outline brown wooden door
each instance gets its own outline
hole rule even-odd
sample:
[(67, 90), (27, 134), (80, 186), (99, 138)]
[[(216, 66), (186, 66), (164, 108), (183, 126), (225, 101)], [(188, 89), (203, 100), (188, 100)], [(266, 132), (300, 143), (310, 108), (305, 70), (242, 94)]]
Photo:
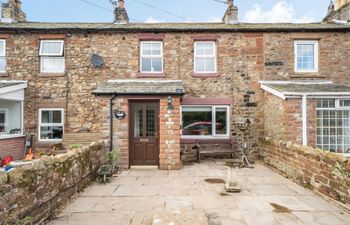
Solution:
[(130, 112), (131, 110), (130, 119), (130, 165), (159, 165), (159, 101), (133, 101), (131, 103)]

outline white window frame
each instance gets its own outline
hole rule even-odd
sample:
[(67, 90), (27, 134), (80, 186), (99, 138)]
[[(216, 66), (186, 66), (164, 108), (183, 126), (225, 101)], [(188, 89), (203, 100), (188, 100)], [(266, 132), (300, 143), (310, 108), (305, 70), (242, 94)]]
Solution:
[[(188, 139), (229, 139), (230, 137), (230, 106), (226, 105), (182, 105), (180, 108), (181, 128), (181, 138)], [(190, 107), (194, 108), (199, 107), (211, 107), (212, 109), (212, 135), (182, 135), (183, 123), (182, 111), (184, 107)], [(226, 129), (227, 129), (226, 134), (216, 134), (216, 126), (213, 126), (213, 122), (215, 125), (216, 121), (216, 109), (219, 108), (225, 108), (227, 111), (226, 119), (227, 123)]]
[[(159, 73), (160, 74), (164, 72), (164, 59), (163, 42), (161, 41), (141, 41), (140, 44), (140, 72), (145, 74), (149, 73), (150, 74), (155, 74)], [(161, 59), (161, 65), (162, 63), (161, 70), (162, 71), (144, 71), (142, 70), (143, 66), (142, 60), (143, 58), (154, 59)], [(147, 44), (145, 43), (150, 44), (160, 44), (160, 55), (144, 55), (143, 52), (143, 44)]]
[(7, 70), (7, 66), (6, 51), (6, 39), (0, 39), (0, 43), (3, 43), (4, 45), (3, 52), (0, 52), (0, 58), (3, 58), (5, 61), (5, 66), (4, 70), (0, 70), (0, 73), (5, 73)]
[(345, 99), (347, 98), (343, 99), (336, 99), (336, 103), (335, 101), (336, 105), (336, 109), (345, 110), (350, 110), (350, 106), (340, 106), (340, 101), (350, 101), (350, 99)]
[[(193, 64), (194, 73), (203, 74), (209, 74), (216, 73), (217, 71), (217, 51), (216, 42), (214, 41), (195, 41), (194, 44), (194, 66)], [(196, 66), (197, 58), (214, 58), (214, 70), (212, 71), (198, 71), (196, 70)], [(204, 55), (206, 56), (200, 55), (198, 57), (197, 52), (197, 44), (209, 44), (207, 43), (213, 44), (213, 55)]]
[[(40, 72), (43, 73), (64, 73), (65, 71), (65, 66), (64, 45), (64, 40), (41, 40), (40, 43), (39, 56), (40, 54)], [(43, 64), (43, 60), (47, 58), (62, 58), (63, 60), (63, 66), (62, 70), (50, 71), (44, 71)], [(51, 53), (51, 54), (44, 53), (42, 52), (43, 48), (43, 44), (46, 42), (56, 43), (60, 43), (61, 45), (60, 53), (58, 54)]]
[[(319, 68), (319, 41), (315, 40), (297, 40), (295, 41), (294, 42), (294, 71), (297, 73), (313, 73), (318, 72)], [(298, 69), (298, 53), (297, 48), (299, 44), (312, 44), (314, 47), (314, 69), (312, 70)]]
[[(41, 126), (49, 127), (56, 126), (62, 126), (63, 130), (63, 135), (64, 133), (65, 128), (64, 123), (64, 108), (40, 108), (38, 113), (39, 113), (38, 119), (39, 117), (38, 126), (38, 140), (44, 142), (58, 142), (63, 140), (61, 139), (41, 139)], [(61, 111), (61, 123), (42, 123), (42, 111)]]

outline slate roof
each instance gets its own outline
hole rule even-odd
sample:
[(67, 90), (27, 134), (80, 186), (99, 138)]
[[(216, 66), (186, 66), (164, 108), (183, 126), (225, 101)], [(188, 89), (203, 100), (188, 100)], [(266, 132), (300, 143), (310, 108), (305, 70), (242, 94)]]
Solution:
[(214, 23), (135, 23), (124, 24), (104, 23), (60, 23), (30, 22), (25, 22), (23, 23), (0, 23), (0, 31), (10, 30), (15, 31), (39, 31), (44, 30), (46, 31), (50, 30), (55, 31), (60, 30), (75, 31), (73, 30), (94, 31), (122, 31), (129, 32), (127, 31), (142, 32), (155, 32), (160, 31), (164, 32), (193, 31), (258, 31), (270, 32), (281, 31), (346, 31), (350, 31), (350, 23), (345, 24), (327, 23), (306, 23), (302, 24), (290, 23), (242, 23), (236, 24)]
[(102, 84), (98, 86), (96, 90), (92, 93), (99, 95), (109, 95), (113, 94), (126, 95), (183, 95), (184, 91), (183, 82), (179, 80), (113, 80)]
[(350, 87), (342, 85), (332, 83), (330, 84), (264, 84), (267, 86), (275, 90), (279, 91), (283, 93), (331, 93), (336, 92), (334, 93), (341, 92), (349, 92), (350, 95)]

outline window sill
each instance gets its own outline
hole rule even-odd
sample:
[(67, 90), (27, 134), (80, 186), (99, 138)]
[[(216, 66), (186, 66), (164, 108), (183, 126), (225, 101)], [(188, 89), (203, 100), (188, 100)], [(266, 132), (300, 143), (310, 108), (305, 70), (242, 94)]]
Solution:
[(139, 78), (161, 78), (165, 77), (164, 73), (138, 73), (137, 76)]
[(17, 138), (25, 137), (25, 135), (21, 134), (14, 134), (12, 135), (2, 135), (0, 136), (0, 140), (8, 139)]
[(6, 72), (0, 72), (0, 77), (8, 77), (10, 75)]
[(193, 72), (192, 77), (201, 78), (208, 78), (215, 77), (219, 77), (219, 74), (217, 73), (194, 73)]
[(63, 77), (67, 74), (64, 72), (62, 73), (41, 73), (40, 72), (39, 77), (47, 78), (45, 77)]

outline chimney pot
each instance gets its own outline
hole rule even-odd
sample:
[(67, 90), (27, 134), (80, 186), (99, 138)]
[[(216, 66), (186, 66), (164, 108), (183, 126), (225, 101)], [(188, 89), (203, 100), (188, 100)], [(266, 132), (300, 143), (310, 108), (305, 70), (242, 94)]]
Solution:
[(223, 22), (227, 24), (234, 24), (238, 23), (238, 7), (234, 5), (234, 1), (232, 0), (227, 0), (227, 3), (228, 7), (223, 18)]
[(118, 0), (118, 7), (121, 8), (125, 8), (124, 4), (124, 0)]
[(6, 23), (26, 22), (26, 14), (22, 11), (21, 6), (21, 1), (19, 0), (8, 0), (8, 2), (6, 3), (2, 3), (1, 6), (1, 11), (2, 13), (1, 18), (1, 22)]
[(115, 7), (114, 13), (115, 17), (114, 23), (119, 24), (127, 24), (129, 22), (129, 18), (125, 8), (125, 4), (124, 0), (118, 0), (118, 5), (119, 6)]

